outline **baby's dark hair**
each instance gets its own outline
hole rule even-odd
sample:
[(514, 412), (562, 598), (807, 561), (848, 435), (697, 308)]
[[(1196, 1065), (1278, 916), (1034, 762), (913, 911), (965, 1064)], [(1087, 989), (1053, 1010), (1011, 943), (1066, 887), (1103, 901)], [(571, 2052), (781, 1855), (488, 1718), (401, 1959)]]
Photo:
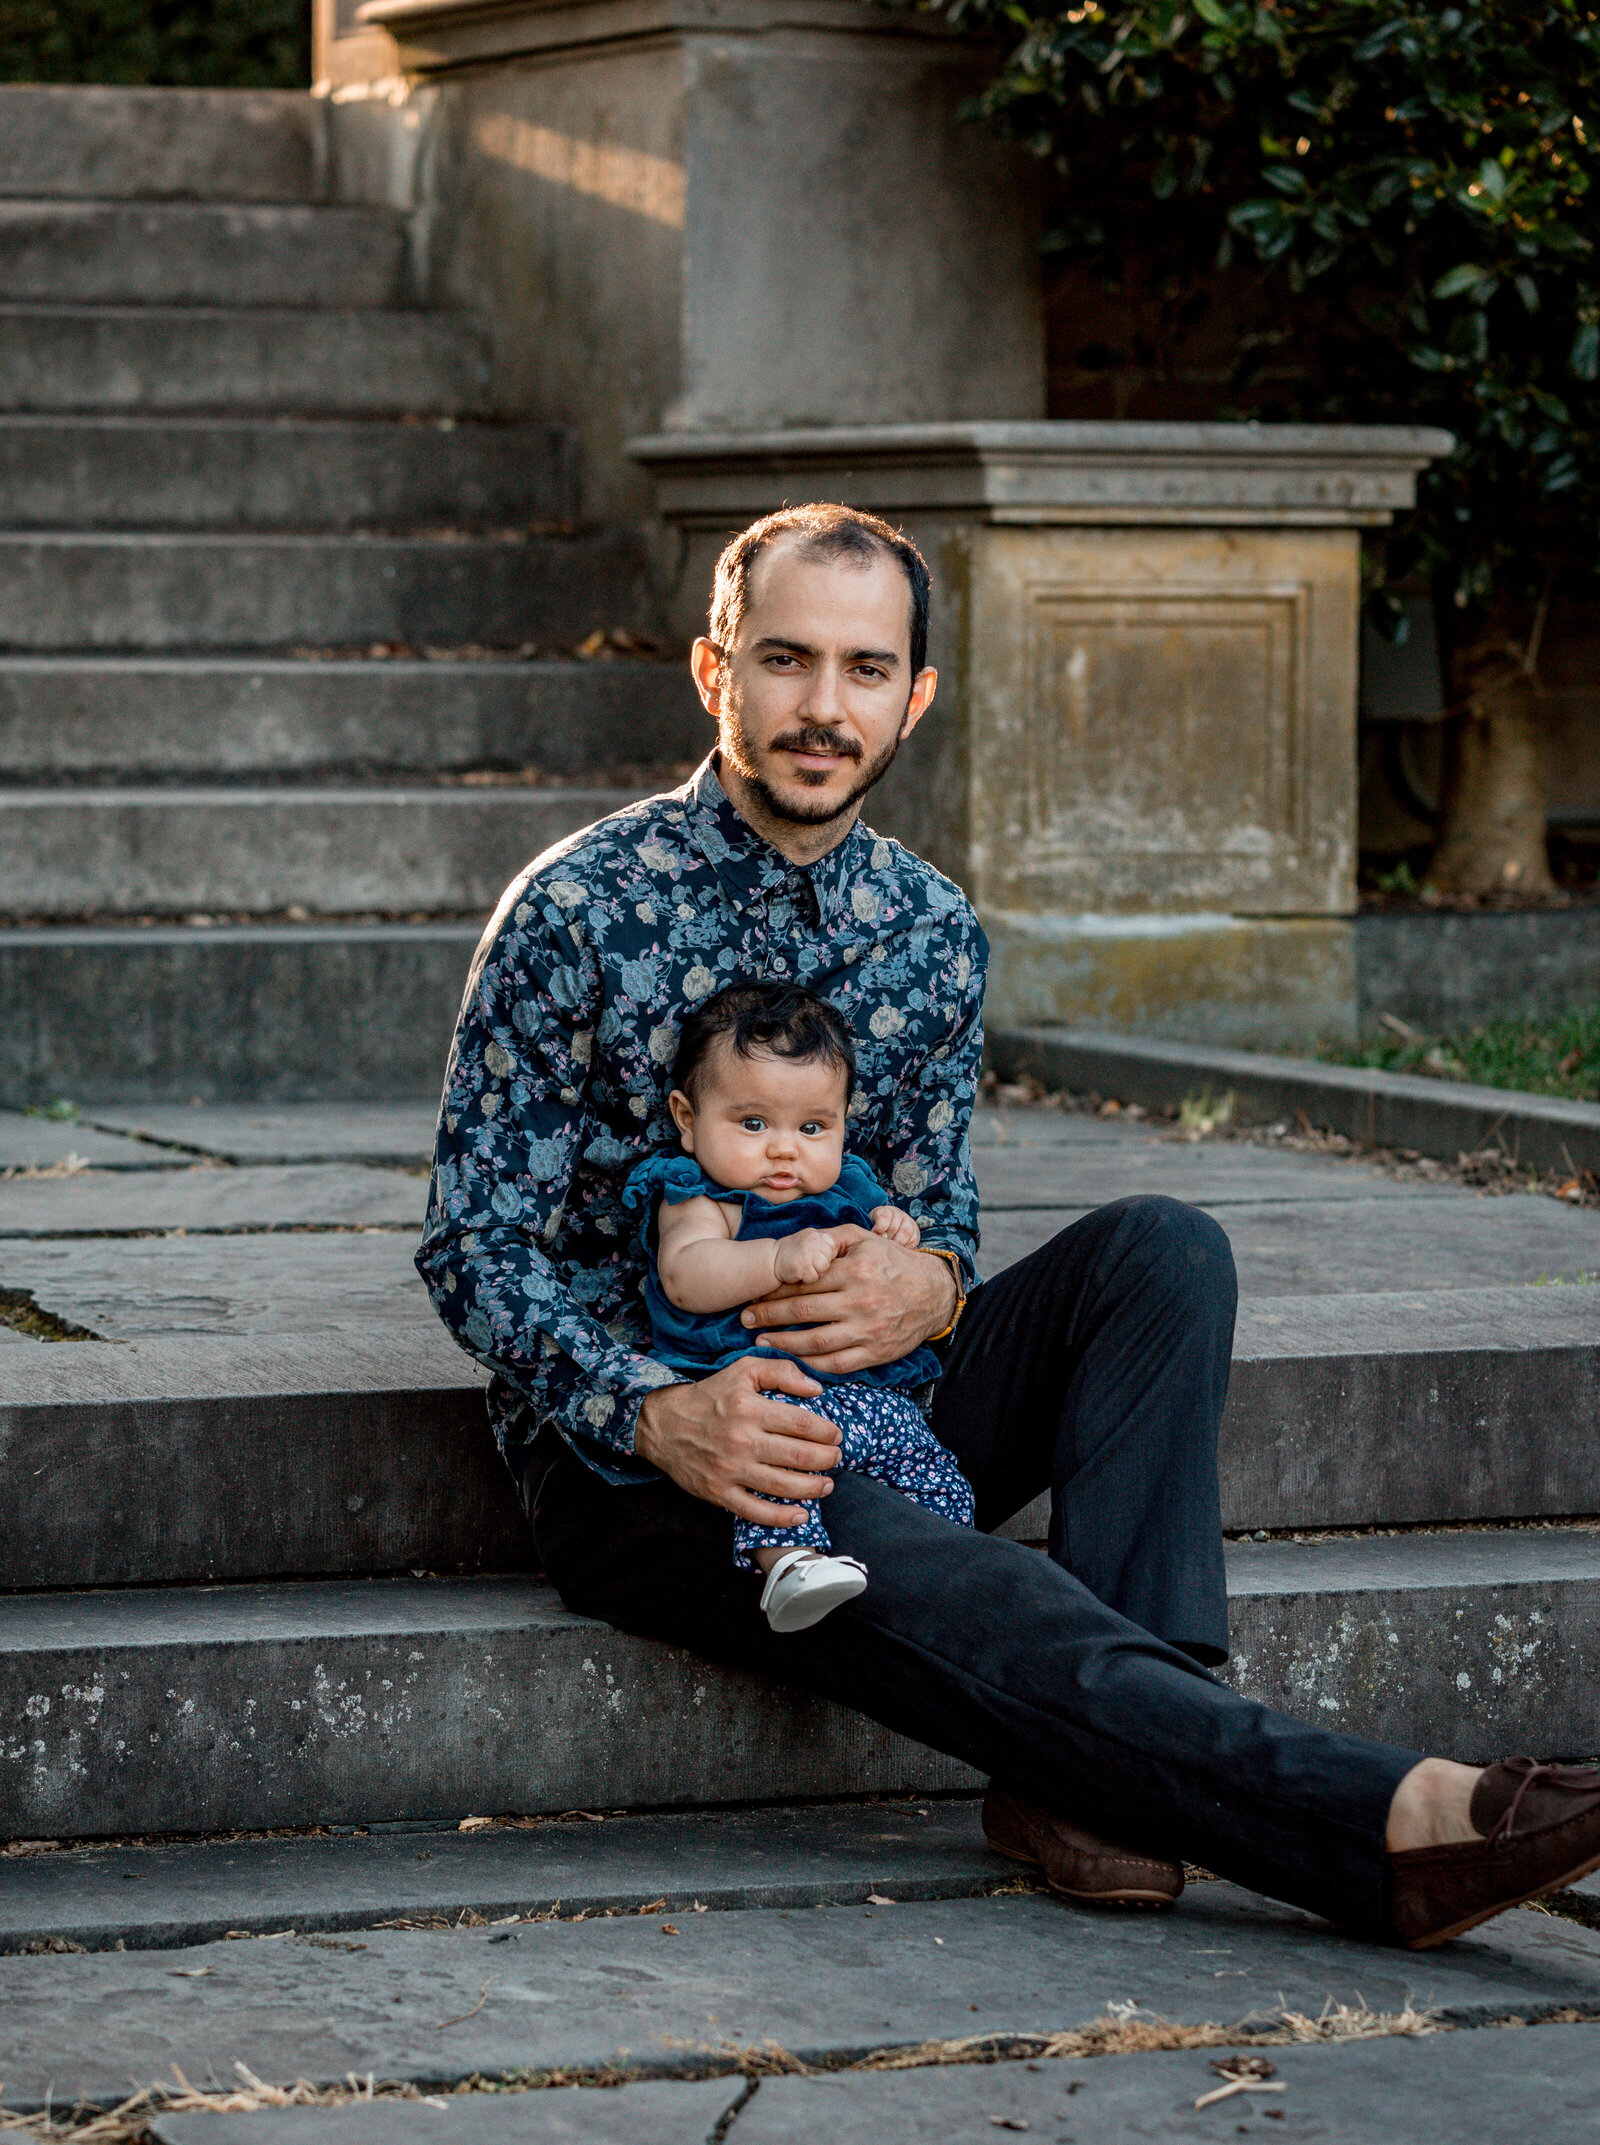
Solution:
[(740, 1059), (761, 1051), (799, 1062), (822, 1062), (836, 1067), (844, 1073), (847, 1102), (855, 1089), (855, 1053), (848, 1027), (834, 1006), (813, 992), (794, 984), (769, 981), (733, 983), (704, 1001), (684, 1021), (672, 1070), (673, 1085), (696, 1101), (696, 1083), (712, 1046), (721, 1038)]

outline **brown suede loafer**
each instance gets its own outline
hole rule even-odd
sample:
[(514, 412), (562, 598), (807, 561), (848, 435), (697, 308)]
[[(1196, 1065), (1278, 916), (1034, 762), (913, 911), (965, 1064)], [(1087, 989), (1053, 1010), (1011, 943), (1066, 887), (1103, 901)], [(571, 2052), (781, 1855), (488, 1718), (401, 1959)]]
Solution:
[(983, 1803), (982, 1822), (989, 1845), (1004, 1856), (1039, 1867), (1052, 1891), (1085, 1905), (1142, 1908), (1169, 1908), (1183, 1891), (1184, 1877), (1181, 1865), (1136, 1854), (1112, 1845), (998, 1785), (991, 1785)]
[(1489, 1766), (1475, 1786), (1468, 1814), (1480, 1840), (1393, 1853), (1388, 1858), (1390, 1923), (1396, 1937), (1411, 1950), (1433, 1947), (1530, 1898), (1570, 1884), (1600, 1866), (1600, 1769), (1545, 1765), (1523, 1756)]

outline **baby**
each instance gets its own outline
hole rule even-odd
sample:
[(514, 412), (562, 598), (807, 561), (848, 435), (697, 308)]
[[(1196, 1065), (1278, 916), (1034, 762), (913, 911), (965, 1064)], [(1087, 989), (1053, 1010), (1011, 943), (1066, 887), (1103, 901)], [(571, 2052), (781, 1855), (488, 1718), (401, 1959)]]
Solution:
[[(855, 1071), (850, 1031), (831, 1004), (794, 984), (740, 983), (712, 996), (688, 1016), (681, 1031), (669, 1104), (684, 1152), (653, 1157), (633, 1169), (622, 1192), (625, 1206), (638, 1214), (656, 1356), (691, 1377), (704, 1377), (748, 1355), (782, 1353), (739, 1322), (740, 1309), (781, 1285), (819, 1282), (850, 1242), (840, 1225), (855, 1224), (914, 1250), (921, 1235), (913, 1218), (891, 1204), (865, 1164), (842, 1151)], [(839, 1431), (844, 1468), (876, 1479), (962, 1526), (973, 1524), (973, 1492), (910, 1395), (939, 1376), (938, 1358), (923, 1346), (899, 1361), (844, 1376), (806, 1370), (828, 1389), (820, 1401), (771, 1395), (825, 1416)], [(856, 1558), (834, 1555), (814, 1502), (802, 1524), (783, 1529), (736, 1521), (735, 1562), (767, 1574), (760, 1604), (773, 1630), (787, 1633), (809, 1627), (867, 1587), (867, 1569)]]

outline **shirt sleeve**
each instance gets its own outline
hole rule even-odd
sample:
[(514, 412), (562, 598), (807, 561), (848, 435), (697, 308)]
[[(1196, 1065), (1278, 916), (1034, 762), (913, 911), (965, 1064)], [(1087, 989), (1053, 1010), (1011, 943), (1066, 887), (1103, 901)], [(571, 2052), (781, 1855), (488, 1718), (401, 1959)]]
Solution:
[(487, 936), (469, 981), (445, 1084), (426, 1226), (416, 1263), (436, 1307), (463, 1348), (571, 1434), (631, 1455), (638, 1410), (648, 1391), (683, 1380), (609, 1331), (637, 1276), (627, 1232), (618, 1230), (611, 1264), (565, 1274), (551, 1261), (579, 1160), (608, 1135), (585, 1105), (601, 997), (598, 963), (560, 911), (533, 886)]
[(960, 1265), (965, 1288), (976, 1286), (979, 1240), (978, 1195), (969, 1142), (970, 1120), (978, 1089), (983, 1043), (982, 1009), (988, 956), (987, 940), (970, 910), (950, 965), (954, 1019), (944, 1039), (928, 1051), (900, 1082), (891, 1121), (876, 1160), (891, 1197), (918, 1222), (923, 1247), (952, 1251)]

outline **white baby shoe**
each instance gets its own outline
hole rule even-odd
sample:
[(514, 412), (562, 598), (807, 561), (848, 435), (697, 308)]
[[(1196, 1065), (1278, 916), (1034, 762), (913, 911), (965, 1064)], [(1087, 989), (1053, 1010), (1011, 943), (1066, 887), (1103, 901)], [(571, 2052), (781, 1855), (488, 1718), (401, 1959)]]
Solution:
[(806, 1548), (788, 1552), (771, 1568), (759, 1602), (774, 1632), (787, 1633), (805, 1629), (819, 1622), (834, 1609), (863, 1592), (867, 1584), (867, 1568), (855, 1558), (819, 1554)]

